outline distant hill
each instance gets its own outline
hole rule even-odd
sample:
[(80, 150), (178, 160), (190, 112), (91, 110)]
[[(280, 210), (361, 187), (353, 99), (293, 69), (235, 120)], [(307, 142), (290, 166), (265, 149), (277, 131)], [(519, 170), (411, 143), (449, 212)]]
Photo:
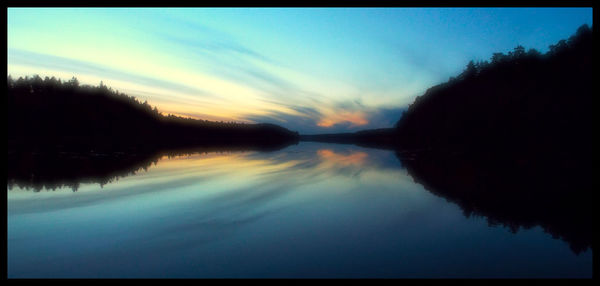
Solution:
[(373, 129), (355, 132), (353, 133), (335, 133), (329, 134), (307, 135), (300, 135), (300, 141), (307, 141), (331, 143), (350, 144), (355, 144), (360, 146), (384, 149), (395, 149), (397, 141), (396, 134), (397, 130), (393, 128), (383, 128), (379, 129)]
[(80, 85), (76, 78), (63, 82), (52, 77), (43, 79), (38, 76), (14, 79), (9, 76), (7, 82), (7, 119), (9, 150), (14, 149), (56, 149), (74, 151), (99, 150), (125, 150), (138, 152), (144, 150), (153, 150), (166, 147), (181, 147), (202, 145), (221, 146), (243, 146), (269, 149), (275, 147), (297, 142), (298, 134), (282, 127), (270, 124), (249, 124), (225, 122), (214, 122), (180, 117), (171, 115), (165, 116), (159, 113), (156, 107), (152, 108), (147, 102), (142, 103), (133, 97), (112, 90), (101, 83), (99, 87)]

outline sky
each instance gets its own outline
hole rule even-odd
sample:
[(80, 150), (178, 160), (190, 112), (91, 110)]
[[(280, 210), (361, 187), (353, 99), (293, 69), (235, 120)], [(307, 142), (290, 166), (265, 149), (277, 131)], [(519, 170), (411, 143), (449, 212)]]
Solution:
[(304, 134), (349, 132), (367, 129), (392, 127), (410, 103), (429, 88), (459, 74), (470, 60), (488, 60), (494, 52), (508, 52), (518, 45), (547, 52), (548, 46), (572, 35), (581, 24), (593, 25), (593, 8), (135, 8), (7, 8), (7, 73), (13, 77), (38, 75), (68, 79), (74, 76), (83, 84), (97, 85), (102, 81), (109, 87), (147, 101), (163, 113), (216, 121), (257, 122), (274, 123)]

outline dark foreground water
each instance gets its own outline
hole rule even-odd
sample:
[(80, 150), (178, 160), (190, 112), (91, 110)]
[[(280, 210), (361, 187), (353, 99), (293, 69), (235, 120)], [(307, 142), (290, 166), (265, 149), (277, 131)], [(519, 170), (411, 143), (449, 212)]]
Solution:
[(13, 186), (8, 192), (8, 277), (309, 277), (386, 277), (409, 278), (447, 277), (592, 277), (592, 249), (574, 252), (566, 241), (554, 237), (538, 226), (515, 231), (501, 224), (491, 225), (485, 216), (465, 216), (461, 207), (427, 190), (413, 179), (392, 151), (369, 149), (348, 145), (301, 143), (281, 150), (270, 152), (214, 152), (161, 157), (146, 168), (103, 185), (83, 182), (75, 193), (70, 187), (35, 192), (28, 188)]

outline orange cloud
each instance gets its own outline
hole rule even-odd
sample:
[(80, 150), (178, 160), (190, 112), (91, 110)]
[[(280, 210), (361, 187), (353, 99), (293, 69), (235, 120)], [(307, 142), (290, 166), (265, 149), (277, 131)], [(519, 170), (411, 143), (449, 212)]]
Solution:
[(362, 112), (351, 112), (346, 111), (342, 112), (336, 113), (323, 118), (316, 124), (321, 127), (330, 127), (340, 123), (346, 122), (350, 122), (353, 126), (359, 126), (368, 124), (370, 122), (366, 119), (366, 115)]

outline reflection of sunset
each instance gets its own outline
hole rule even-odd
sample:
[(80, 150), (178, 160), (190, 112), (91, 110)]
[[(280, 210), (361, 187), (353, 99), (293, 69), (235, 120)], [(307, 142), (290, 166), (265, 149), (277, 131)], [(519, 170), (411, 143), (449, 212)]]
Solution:
[(163, 156), (161, 159), (161, 171), (176, 170), (179, 172), (186, 169), (203, 174), (215, 173), (234, 172), (239, 175), (250, 174), (256, 174), (277, 171), (288, 168), (296, 163), (294, 160), (278, 163), (264, 159), (249, 159), (247, 156), (255, 152), (225, 152), (221, 153), (213, 152), (209, 153), (173, 156), (174, 157)]
[[(172, 156), (162, 156), (157, 167), (153, 168), (153, 172), (145, 176), (155, 183), (167, 181), (184, 181), (190, 179), (203, 182), (211, 185), (211, 189), (216, 192), (246, 187), (250, 184), (263, 182), (271, 178), (280, 181), (285, 177), (293, 173), (286, 185), (296, 181), (313, 180), (328, 177), (338, 172), (340, 168), (363, 168), (368, 162), (368, 156), (366, 152), (357, 151), (345, 154), (336, 152), (331, 149), (321, 149), (316, 152), (318, 156), (310, 158), (301, 158), (281, 160), (261, 156), (257, 157), (255, 152), (216, 152), (200, 153)], [(311, 161), (318, 164), (298, 174), (298, 166)]]
[[(343, 189), (350, 189), (355, 179), (381, 181), (397, 180), (397, 175), (390, 176), (389, 170), (380, 168), (377, 163), (378, 157), (365, 150), (339, 150), (334, 146), (307, 147), (305, 148), (293, 148), (288, 152), (265, 153), (247, 150), (218, 151), (213, 149), (198, 149), (185, 152), (167, 152), (150, 158), (146, 161), (141, 160), (139, 165), (101, 184), (104, 193), (124, 191), (128, 195), (134, 194), (129, 190), (136, 189), (143, 193), (145, 189), (152, 190), (160, 190), (168, 185), (169, 198), (175, 198), (176, 189), (181, 191), (187, 197), (214, 195), (240, 191), (239, 195), (258, 195), (254, 192), (244, 194), (241, 190), (255, 190), (268, 186), (267, 190), (285, 190), (294, 186), (302, 186), (308, 182), (313, 185), (323, 182), (323, 187), (329, 188), (332, 178), (336, 176), (338, 184), (344, 185)], [(94, 194), (98, 189), (98, 184), (83, 180), (78, 189), (79, 194), (87, 193)], [(12, 191), (11, 199), (30, 197), (31, 192), (18, 192)], [(71, 193), (73, 189), (69, 186), (60, 189), (62, 193)], [(396, 169), (391, 172), (396, 174)]]
[(326, 149), (322, 149), (317, 151), (317, 153), (321, 159), (328, 162), (335, 163), (334, 164), (347, 166), (348, 165), (363, 165), (368, 157), (368, 154), (364, 152), (354, 152), (348, 155), (345, 155), (333, 152), (332, 150)]

